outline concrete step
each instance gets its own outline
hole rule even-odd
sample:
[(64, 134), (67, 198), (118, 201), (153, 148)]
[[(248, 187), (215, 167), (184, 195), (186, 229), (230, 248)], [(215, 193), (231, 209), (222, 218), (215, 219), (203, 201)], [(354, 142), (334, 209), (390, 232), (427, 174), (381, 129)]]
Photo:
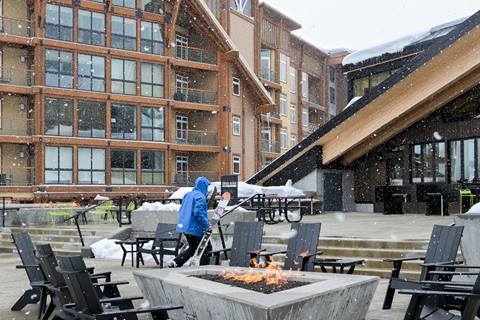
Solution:
[[(77, 255), (82, 253), (82, 249), (81, 247), (77, 248), (62, 248), (54, 247), (53, 249), (56, 254), (65, 255)], [(16, 248), (14, 244), (12, 243), (9, 244), (0, 242), (0, 253), (11, 253), (16, 254), (18, 253)]]
[[(354, 273), (359, 275), (376, 276), (381, 277), (379, 278), (389, 279), (391, 274), (389, 270), (381, 269), (376, 269), (364, 268), (360, 266), (356, 268)], [(402, 271), (400, 275), (400, 278), (414, 281), (418, 281), (420, 276), (420, 272), (408, 271)]]
[[(54, 227), (48, 226), (50, 227), (18, 227), (4, 228), (2, 233), (6, 233), (8, 234), (12, 233), (27, 232), (31, 235), (42, 234), (58, 235), (73, 236), (78, 236), (78, 232), (75, 228), (70, 226), (68, 227)], [(92, 230), (93, 226), (91, 227), (85, 226), (81, 226), (82, 236), (94, 236), (97, 234), (97, 230)]]
[[(52, 246), (53, 250), (73, 250), (80, 251), (82, 247), (80, 242), (70, 243), (65, 242), (43, 241), (33, 241), (34, 245), (43, 244), (49, 244)], [(9, 248), (11, 247), (15, 247), (15, 246), (12, 241), (2, 240), (0, 240), (0, 247), (5, 247)]]
[[(80, 237), (77, 235), (68, 235), (46, 234), (29, 234), (33, 242), (41, 241), (63, 242), (68, 243), (80, 243)], [(95, 236), (82, 236), (86, 244), (93, 243), (93, 242), (101, 239), (101, 237)], [(7, 233), (0, 233), (0, 241), (11, 241), (12, 239), (11, 234)]]

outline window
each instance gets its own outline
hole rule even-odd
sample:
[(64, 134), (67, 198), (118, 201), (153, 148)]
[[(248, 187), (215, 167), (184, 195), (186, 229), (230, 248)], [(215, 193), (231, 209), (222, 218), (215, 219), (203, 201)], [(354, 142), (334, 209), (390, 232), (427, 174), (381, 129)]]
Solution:
[(287, 98), (284, 94), (280, 95), (280, 114), (286, 116), (287, 114)]
[(120, 6), (130, 8), (134, 8), (136, 7), (135, 2), (135, 0), (113, 0), (112, 3), (112, 4), (116, 6)]
[(142, 10), (149, 12), (161, 14), (165, 13), (164, 12), (164, 0), (142, 0)]
[(72, 8), (55, 5), (51, 4), (47, 4), (46, 10), (45, 23), (45, 37), (67, 41), (73, 41), (73, 17)]
[(136, 62), (127, 60), (115, 59), (111, 59), (111, 83), (112, 87), (111, 89), (112, 93), (117, 93), (121, 94), (134, 95), (136, 94)]
[(394, 186), (402, 186), (403, 184), (403, 160), (400, 154), (396, 158), (387, 159), (386, 163), (387, 175), (387, 185)]
[(45, 101), (45, 123), (45, 129), (44, 131), (46, 135), (61, 136), (72, 136), (73, 132), (73, 100), (68, 99), (46, 98)]
[(186, 142), (188, 137), (188, 117), (180, 115), (176, 115), (176, 138), (177, 142)]
[(73, 88), (73, 68), (72, 53), (62, 51), (47, 49), (46, 52), (46, 69), (45, 82), (47, 86), (65, 88)]
[(260, 77), (263, 79), (271, 81), (275, 81), (275, 73), (272, 71), (271, 66), (271, 50), (266, 49), (262, 49), (261, 52), (261, 73)]
[(241, 88), (240, 78), (235, 78), (235, 77), (231, 80), (233, 81), (233, 85), (232, 92), (233, 90), (233, 95), (238, 96), (240, 96)]
[(241, 132), (241, 118), (238, 116), (233, 116), (233, 135), (238, 136), (240, 136)]
[(332, 104), (336, 104), (336, 92), (335, 88), (331, 87), (329, 88), (330, 90), (330, 103)]
[(286, 128), (281, 128), (280, 131), (280, 144), (282, 149), (288, 149), (288, 145), (287, 130)]
[(281, 53), (280, 54), (280, 81), (286, 83), (287, 83), (287, 57), (285, 54)]
[(105, 149), (82, 148), (78, 148), (78, 184), (95, 185), (101, 185), (105, 184)]
[(353, 82), (353, 87), (354, 95), (355, 97), (364, 96), (368, 94), (369, 88), (370, 87), (369, 82), (369, 76), (358, 79), (355, 79)]
[(162, 108), (142, 107), (142, 118), (141, 129), (142, 127), (141, 135), (143, 141), (151, 141), (164, 142), (164, 109)]
[(72, 184), (73, 180), (73, 172), (72, 168), (73, 160), (73, 149), (70, 147), (63, 147), (45, 146), (45, 184)]
[(240, 175), (241, 171), (241, 157), (239, 156), (233, 156), (233, 174), (236, 175)]
[(329, 69), (329, 78), (330, 82), (334, 83), (336, 80), (336, 72), (334, 67), (332, 66), (330, 66)]
[(159, 55), (163, 55), (164, 51), (164, 40), (163, 36), (162, 29), (159, 24), (143, 21), (141, 23), (141, 52)]
[(88, 44), (99, 46), (105, 46), (105, 15), (101, 13), (84, 10), (78, 10), (78, 42)]
[(291, 104), (290, 109), (290, 123), (295, 124), (297, 121), (297, 117), (296, 106), (295, 104)]
[(186, 156), (177, 156), (176, 159), (176, 172), (179, 173), (187, 173), (188, 171), (188, 157)]
[(115, 149), (111, 151), (111, 183), (114, 185), (136, 185), (136, 169), (137, 165), (136, 158), (136, 152), (132, 150), (115, 150)]
[(291, 146), (292, 148), (297, 145), (297, 138), (296, 134), (291, 134)]
[(308, 127), (309, 121), (309, 113), (307, 108), (303, 108), (302, 111), (302, 123), (303, 127)]
[(95, 56), (83, 54), (78, 54), (78, 78), (77, 85), (78, 89), (83, 90), (101, 92), (105, 92), (105, 58), (100, 56)]
[(411, 159), (412, 173), (412, 183), (437, 183), (446, 181), (446, 151), (444, 142), (434, 143), (418, 144), (413, 146)]
[(290, 92), (292, 93), (296, 93), (297, 81), (296, 69), (292, 67), (290, 67)]
[(452, 141), (450, 143), (450, 166), (451, 182), (473, 182), (480, 179), (480, 139), (471, 139)]
[(106, 124), (106, 110), (105, 103), (101, 102), (91, 101), (79, 100), (77, 104), (78, 126), (78, 137), (97, 138), (105, 138)]
[(230, 0), (230, 8), (238, 12), (248, 16), (252, 16), (252, 7), (251, 0)]
[(111, 47), (114, 48), (128, 50), (132, 51), (136, 51), (136, 20), (126, 18), (117, 16), (111, 16)]
[(309, 77), (307, 73), (303, 72), (302, 73), (302, 97), (306, 99), (308, 99), (309, 95)]
[(163, 98), (164, 96), (164, 66), (160, 64), (142, 63), (141, 68), (141, 95), (150, 97)]
[(141, 151), (141, 163), (142, 175), (141, 179), (143, 185), (161, 185), (165, 184), (165, 175), (164, 152), (146, 151)]
[(112, 104), (111, 115), (111, 133), (112, 139), (132, 140), (136, 140), (136, 107), (134, 106), (128, 105)]
[(176, 34), (176, 57), (180, 59), (187, 60), (189, 59), (188, 49), (189, 43), (189, 38), (186, 36), (180, 34)]

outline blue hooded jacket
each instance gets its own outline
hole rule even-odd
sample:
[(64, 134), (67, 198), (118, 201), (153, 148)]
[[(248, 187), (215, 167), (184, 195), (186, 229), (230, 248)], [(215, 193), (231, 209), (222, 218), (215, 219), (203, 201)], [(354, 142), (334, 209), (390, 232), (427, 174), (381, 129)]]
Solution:
[(208, 193), (208, 187), (210, 184), (209, 180), (203, 177), (200, 177), (196, 180), (194, 189), (185, 195), (183, 199), (179, 214), (178, 222), (176, 230), (177, 232), (191, 235), (199, 237), (203, 237), (204, 233), (209, 227), (208, 212), (207, 201), (206, 197)]

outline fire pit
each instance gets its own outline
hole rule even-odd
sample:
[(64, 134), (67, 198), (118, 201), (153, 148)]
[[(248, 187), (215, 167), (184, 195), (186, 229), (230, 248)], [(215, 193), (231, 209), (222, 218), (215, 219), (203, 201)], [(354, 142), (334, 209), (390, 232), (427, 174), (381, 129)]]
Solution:
[[(172, 319), (203, 320), (227, 319), (236, 320), (281, 320), (307, 319), (344, 320), (360, 320), (365, 318), (379, 279), (374, 277), (303, 272), (277, 272), (278, 270), (239, 268), (228, 268), (213, 266), (206, 266), (194, 269), (187, 268), (181, 269), (146, 270), (134, 272), (135, 278), (142, 292), (152, 305), (170, 303), (184, 305), (184, 311), (168, 313)], [(240, 280), (251, 277), (256, 278), (252, 283)], [(274, 278), (279, 282), (269, 283)], [(272, 273), (277, 273), (274, 277)]]

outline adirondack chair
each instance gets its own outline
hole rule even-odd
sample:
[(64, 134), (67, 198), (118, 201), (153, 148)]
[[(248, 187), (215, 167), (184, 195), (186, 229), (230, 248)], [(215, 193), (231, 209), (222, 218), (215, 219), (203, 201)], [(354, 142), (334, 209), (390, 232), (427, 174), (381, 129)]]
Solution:
[(12, 311), (19, 311), (29, 304), (36, 304), (40, 302), (39, 308), (40, 308), (39, 314), (42, 314), (46, 303), (45, 301), (46, 297), (45, 279), (39, 267), (35, 257), (33, 244), (31, 240), (30, 235), (26, 232), (21, 232), (23, 233), (11, 234), (19, 255), (23, 264), (15, 267), (18, 269), (24, 269), (29, 280), (31, 288), (25, 291), (23, 294), (11, 308)]
[[(433, 276), (433, 278), (427, 278), (428, 272), (437, 267), (437, 264), (445, 264), (455, 262), (457, 257), (458, 250), (463, 232), (463, 226), (445, 226), (435, 225), (433, 229), (425, 257), (414, 257), (394, 259), (387, 259), (383, 261), (394, 263), (389, 284), (384, 301), (383, 309), (390, 309), (394, 298), (395, 290), (402, 289), (422, 289), (420, 281), (433, 280), (437, 280), (439, 276)], [(411, 281), (399, 278), (403, 261), (423, 260), (422, 269), (419, 282)], [(442, 280), (448, 281), (452, 277), (441, 277)]]
[(321, 223), (295, 223), (291, 225), (292, 237), (288, 240), (287, 251), (269, 252), (265, 251), (257, 252), (251, 252), (252, 256), (257, 258), (264, 257), (267, 265), (271, 263), (273, 255), (282, 254), (286, 254), (284, 266), (284, 270), (297, 270), (313, 272), (314, 270), (314, 263), (316, 256), (323, 253), (317, 251), (321, 227)]
[(220, 254), (226, 252), (231, 252), (230, 257), (229, 265), (239, 267), (250, 267), (251, 263), (250, 261), (254, 255), (252, 256), (251, 252), (257, 252), (261, 251), (261, 247), (263, 235), (264, 222), (235, 222), (235, 226), (232, 244), (231, 248), (215, 250), (206, 253), (214, 256), (216, 266), (220, 264)]
[[(465, 283), (445, 282), (439, 282), (429, 281), (424, 284), (423, 290), (400, 290), (399, 293), (412, 295), (412, 300), (408, 308), (404, 320), (475, 320), (480, 312), (480, 272), (474, 284), (466, 285)], [(455, 299), (454, 298), (464, 301), (463, 307), (461, 311), (461, 316), (453, 314), (441, 306), (438, 301)], [(427, 290), (433, 285), (434, 290)]]
[[(82, 257), (80, 256), (58, 256), (58, 270), (63, 275), (74, 304), (67, 304), (62, 307), (62, 313), (61, 317), (67, 318), (73, 318), (79, 320), (93, 320), (91, 319), (106, 320), (123, 319), (134, 320), (138, 319), (137, 315), (150, 313), (155, 320), (168, 320), (168, 315), (167, 311), (183, 309), (183, 306), (173, 305), (168, 305), (151, 307), (140, 309), (134, 309), (132, 301), (143, 299), (141, 296), (129, 297), (121, 297), (105, 299), (99, 299), (97, 292), (94, 287)], [(105, 306), (109, 304), (115, 304), (114, 308), (109, 309)]]
[[(181, 234), (177, 233), (175, 224), (168, 224), (158, 223), (154, 238), (136, 237), (136, 267), (139, 268), (140, 261), (144, 266), (143, 254), (151, 254), (157, 265), (163, 268), (164, 255), (177, 255), (181, 246)], [(144, 248), (145, 244), (153, 240), (153, 243), (151, 249)], [(158, 254), (159, 260), (157, 257)]]

